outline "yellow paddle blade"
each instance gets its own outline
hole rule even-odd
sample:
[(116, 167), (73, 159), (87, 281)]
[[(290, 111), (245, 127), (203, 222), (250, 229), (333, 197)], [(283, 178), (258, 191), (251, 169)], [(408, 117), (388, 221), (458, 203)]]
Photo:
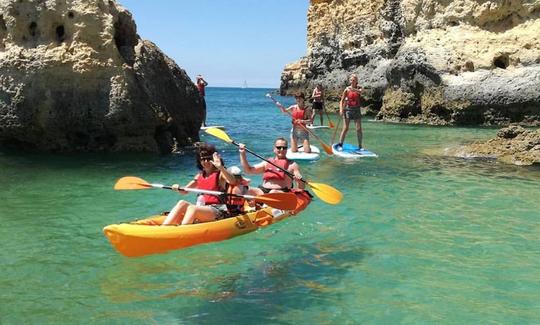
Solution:
[(116, 190), (129, 190), (148, 189), (152, 187), (151, 185), (144, 180), (140, 178), (131, 176), (127, 176), (119, 179), (114, 186), (115, 191)]
[(282, 193), (270, 193), (255, 197), (254, 200), (268, 205), (277, 209), (286, 210), (294, 210), (297, 205), (297, 198), (295, 194), (291, 193)]
[(226, 142), (231, 143), (234, 141), (226, 134), (226, 132), (218, 128), (211, 128), (213, 127), (204, 130), (204, 131), (209, 134), (218, 138)]
[(341, 202), (343, 195), (341, 192), (329, 185), (320, 183), (316, 183), (306, 182), (311, 188), (316, 196), (320, 198), (324, 202), (335, 205)]

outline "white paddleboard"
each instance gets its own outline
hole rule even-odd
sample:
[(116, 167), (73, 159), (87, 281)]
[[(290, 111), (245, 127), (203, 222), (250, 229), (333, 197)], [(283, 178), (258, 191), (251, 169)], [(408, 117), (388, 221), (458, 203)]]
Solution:
[(210, 128), (217, 128), (223, 130), (225, 130), (225, 127), (221, 125), (208, 125), (205, 127), (201, 127), (200, 130), (204, 130), (203, 131)]
[(350, 144), (345, 143), (339, 151), (337, 148), (337, 144), (333, 144), (332, 147), (332, 152), (337, 156), (345, 158), (353, 158), (374, 157), (378, 157), (378, 155), (368, 150), (364, 149), (365, 148), (360, 149), (356, 146)]
[(311, 150), (311, 153), (304, 153), (303, 147), (299, 147), (297, 152), (295, 153), (291, 152), (291, 151), (290, 147), (287, 151), (286, 157), (291, 160), (305, 160), (307, 161), (316, 160), (320, 158), (320, 149), (312, 145), (310, 146)]
[(310, 129), (314, 130), (315, 129), (329, 129), (329, 126), (323, 125), (316, 125), (318, 126), (312, 125), (308, 125), (307, 128)]

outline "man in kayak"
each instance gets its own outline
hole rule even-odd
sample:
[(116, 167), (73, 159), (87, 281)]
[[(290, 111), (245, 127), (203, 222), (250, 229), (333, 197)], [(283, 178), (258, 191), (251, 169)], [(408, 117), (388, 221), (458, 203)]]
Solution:
[[(221, 158), (213, 145), (203, 144), (198, 147), (197, 162), (197, 166), (200, 171), (184, 188), (195, 188), (213, 191), (223, 192), (227, 184), (235, 184), (237, 180), (225, 169)], [(200, 222), (207, 222), (226, 218), (228, 212), (226, 204), (223, 199), (219, 196), (207, 194), (199, 195), (196, 205), (181, 199), (170, 212), (162, 224), (162, 226), (181, 223), (182, 225), (191, 224), (196, 220)], [(188, 194), (177, 184), (173, 184), (172, 189), (182, 194)]]
[[(280, 169), (265, 161), (252, 166), (249, 163), (246, 156), (245, 145), (243, 144), (239, 144), (240, 159), (242, 167), (246, 174), (263, 174), (263, 183), (259, 187), (260, 192), (255, 195), (260, 195), (264, 193), (285, 192), (289, 192), (293, 186), (293, 178), (292, 178)], [(276, 157), (268, 159), (269, 161), (293, 174), (298, 188), (304, 189), (305, 185), (303, 182), (299, 181), (302, 177), (297, 163), (286, 158), (286, 154), (288, 146), (287, 140), (283, 138), (277, 138), (274, 143), (274, 146), (273, 150)]]

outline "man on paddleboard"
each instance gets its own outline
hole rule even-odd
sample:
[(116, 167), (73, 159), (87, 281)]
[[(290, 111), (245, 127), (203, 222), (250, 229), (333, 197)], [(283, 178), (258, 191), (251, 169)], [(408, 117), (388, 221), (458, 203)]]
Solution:
[(205, 88), (208, 84), (201, 74), (196, 77), (196, 85), (202, 102), (203, 108), (203, 112), (202, 110), (203, 116), (202, 127), (206, 127), (206, 111), (205, 92)]
[[(283, 192), (289, 192), (293, 187), (293, 179), (280, 169), (265, 161), (252, 166), (249, 163), (247, 159), (244, 144), (239, 144), (240, 160), (242, 167), (246, 174), (263, 174), (263, 183), (259, 186), (260, 194), (266, 193)], [(299, 181), (302, 177), (297, 163), (286, 158), (286, 154), (288, 146), (287, 140), (283, 138), (277, 138), (274, 143), (274, 147), (273, 150), (276, 157), (267, 159), (274, 164), (293, 174), (296, 182), (297, 188), (304, 189), (305, 185), (303, 182)]]

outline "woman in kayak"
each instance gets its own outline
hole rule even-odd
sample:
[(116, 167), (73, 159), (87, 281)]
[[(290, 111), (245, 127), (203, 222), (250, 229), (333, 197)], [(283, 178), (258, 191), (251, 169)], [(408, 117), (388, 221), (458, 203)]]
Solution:
[[(227, 183), (232, 184), (236, 183), (234, 176), (229, 173), (223, 166), (223, 162), (213, 145), (203, 143), (198, 147), (197, 162), (197, 166), (200, 171), (184, 188), (195, 188), (214, 191), (224, 191)], [(200, 222), (207, 222), (221, 219), (227, 217), (227, 206), (221, 197), (215, 195), (201, 194), (197, 201), (197, 205), (192, 204), (184, 200), (180, 200), (170, 212), (162, 225), (168, 225), (181, 223), (182, 225), (191, 224), (196, 220)], [(171, 188), (182, 194), (188, 193), (180, 188), (178, 184), (174, 184)]]
[(291, 139), (291, 152), (298, 152), (298, 143), (302, 143), (304, 152), (307, 153), (311, 153), (309, 138), (309, 134), (306, 128), (307, 125), (312, 124), (312, 115), (311, 110), (305, 106), (305, 95), (301, 92), (295, 93), (296, 104), (286, 108), (280, 103), (276, 101), (276, 105), (280, 108), (282, 112), (290, 112), (292, 119), (292, 126), (290, 135)]
[[(242, 167), (246, 174), (263, 174), (263, 184), (258, 188), (259, 192), (253, 194), (257, 195), (261, 195), (265, 193), (284, 192), (289, 192), (293, 186), (293, 179), (281, 170), (266, 161), (251, 166), (247, 160), (244, 144), (239, 144), (240, 159)], [(268, 160), (293, 174), (299, 189), (304, 189), (305, 185), (303, 182), (297, 181), (303, 177), (301, 176), (298, 164), (286, 158), (287, 146), (287, 141), (283, 138), (276, 138), (273, 150), (276, 157), (268, 159)]]
[(337, 146), (337, 150), (341, 150), (347, 133), (349, 129), (349, 122), (354, 119), (356, 130), (359, 149), (362, 149), (362, 139), (361, 114), (360, 105), (362, 90), (362, 88), (358, 86), (358, 79), (357, 75), (353, 74), (350, 77), (350, 86), (346, 87), (342, 95), (340, 102), (340, 114), (343, 118), (343, 128), (341, 132), (339, 142)]

